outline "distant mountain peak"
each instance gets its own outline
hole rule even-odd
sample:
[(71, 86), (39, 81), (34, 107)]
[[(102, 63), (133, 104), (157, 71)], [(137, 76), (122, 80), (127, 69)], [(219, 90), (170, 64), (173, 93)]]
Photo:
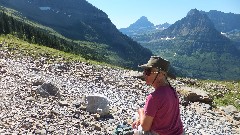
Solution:
[(212, 21), (210, 20), (206, 14), (201, 14), (201, 12), (196, 9), (193, 9), (188, 12), (187, 16), (180, 20), (175, 23), (168, 28), (157, 34), (156, 33), (155, 39), (170, 37), (179, 37), (191, 40), (197, 40), (195, 39), (208, 41), (212, 43), (214, 38), (217, 43), (219, 41), (224, 42), (228, 42), (228, 39), (222, 35), (221, 34), (220, 32), (216, 30), (214, 25)]
[(192, 24), (193, 25), (195, 26), (193, 27), (205, 27), (206, 29), (206, 26), (209, 27), (213, 28), (214, 26), (214, 25), (211, 21), (206, 14), (201, 14), (201, 12), (199, 10), (195, 9), (191, 9), (188, 13), (186, 17), (185, 17), (187, 22)]
[(129, 28), (141, 28), (152, 27), (155, 25), (149, 21), (147, 17), (143, 16), (134, 23), (129, 26)]
[(127, 28), (123, 28), (119, 29), (121, 32), (129, 36), (134, 35), (140, 35), (144, 33), (154, 33), (159, 31), (163, 31), (162, 30), (167, 28), (172, 24), (167, 23), (167, 22), (163, 24), (156, 25), (156, 26), (148, 20), (148, 18), (144, 16), (143, 16), (139, 18), (136, 22), (132, 24), (128, 27)]
[(144, 16), (143, 16), (139, 19), (137, 20), (144, 20), (148, 21), (148, 18)]
[(191, 9), (187, 14), (187, 16), (191, 16), (200, 15), (201, 14), (200, 11), (195, 8), (196, 9)]

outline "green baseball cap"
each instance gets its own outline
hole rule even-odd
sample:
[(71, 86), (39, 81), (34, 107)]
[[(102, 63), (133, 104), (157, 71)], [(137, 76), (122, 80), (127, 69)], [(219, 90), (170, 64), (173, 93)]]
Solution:
[(168, 77), (173, 78), (171, 79), (176, 79), (176, 76), (168, 72), (169, 70), (169, 68), (170, 62), (164, 59), (159, 56), (151, 56), (151, 57), (148, 62), (148, 63), (141, 65), (138, 67), (145, 68), (156, 68), (158, 69), (166, 72)]

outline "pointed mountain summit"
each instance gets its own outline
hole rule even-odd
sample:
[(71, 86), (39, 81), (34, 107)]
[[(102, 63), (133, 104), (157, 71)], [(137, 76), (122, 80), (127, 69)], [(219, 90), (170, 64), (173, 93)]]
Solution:
[(153, 27), (155, 25), (149, 21), (147, 17), (143, 16), (142, 17), (135, 22), (136, 23), (131, 24), (128, 28), (133, 29), (145, 28), (149, 27)]
[(200, 15), (200, 12), (195, 8), (196, 9), (191, 9), (187, 14), (187, 16), (193, 16)]
[(161, 25), (161, 24), (154, 26), (154, 24), (148, 20), (148, 18), (144, 16), (142, 16), (142, 17), (128, 27), (126, 28), (122, 28), (118, 30), (125, 34), (129, 36), (133, 36), (135, 37), (142, 36), (142, 34), (153, 33), (155, 33), (163, 30), (164, 29), (168, 28), (171, 25), (168, 23), (167, 22)]
[(159, 37), (163, 38), (170, 37), (182, 38), (186, 39), (199, 40), (204, 39), (202, 40), (211, 42), (214, 40), (217, 42), (229, 42), (229, 40), (218, 31), (216, 30), (214, 25), (207, 15), (203, 14), (201, 14), (197, 9), (193, 9), (188, 12), (187, 16), (173, 24), (168, 29), (164, 30), (158, 34), (157, 34), (155, 38), (159, 38)]
[(122, 28), (118, 30), (125, 34), (129, 36), (132, 35), (137, 35), (148, 32), (149, 31), (156, 29), (154, 28), (154, 24), (150, 22), (147, 18), (148, 17), (142, 16), (141, 18), (136, 21), (136, 22), (132, 24), (128, 27), (126, 28)]

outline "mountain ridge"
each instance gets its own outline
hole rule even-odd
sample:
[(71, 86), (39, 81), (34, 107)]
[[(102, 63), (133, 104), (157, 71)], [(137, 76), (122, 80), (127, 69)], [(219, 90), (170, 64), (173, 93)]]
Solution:
[[(204, 11), (200, 11), (201, 14), (204, 14), (208, 16), (210, 20), (214, 23), (215, 28), (220, 32), (226, 33), (231, 32), (236, 30), (240, 30), (240, 24), (237, 22), (240, 22), (240, 14), (229, 13), (225, 13), (220, 11), (215, 10), (211, 10), (208, 12)], [(130, 36), (145, 34), (146, 34), (146, 32), (138, 33), (131, 33), (127, 32), (130, 31), (129, 29), (130, 26), (126, 28), (124, 28), (118, 29), (125, 34), (129, 35)], [(157, 27), (158, 25), (157, 26), (156, 24), (156, 28), (163, 29), (167, 28), (172, 24), (165, 23), (164, 24), (160, 24), (160, 27)], [(135, 28), (137, 29), (131, 29), (131, 31), (135, 31), (137, 32), (139, 28)], [(137, 22), (136, 20), (135, 24)], [(150, 21), (149, 23), (151, 23)], [(167, 25), (164, 25), (165, 24)]]
[(91, 4), (84, 0), (77, 1), (73, 0), (68, 1), (66, 0), (60, 2), (55, 0), (48, 1), (36, 0), (29, 1), (27, 0), (1, 0), (0, 4), (9, 8), (12, 8), (18, 11), (24, 16), (28, 19), (33, 20), (38, 23), (42, 24), (53, 29), (58, 32), (62, 35), (70, 39), (75, 40), (86, 41), (101, 44), (105, 44), (108, 46), (107, 50), (111, 52), (116, 54), (115, 57), (110, 58), (110, 61), (105, 61), (114, 64), (123, 66), (127, 68), (136, 68), (140, 64), (147, 60), (152, 54), (151, 51), (143, 47), (128, 37), (119, 32), (115, 25), (111, 23), (111, 21), (105, 13)]
[(216, 29), (220, 32), (224, 32), (224, 33), (232, 31), (236, 29), (240, 30), (240, 23), (239, 25), (240, 19), (240, 14), (229, 13), (225, 13), (220, 11), (214, 10), (210, 10), (209, 12), (201, 11), (199, 11), (203, 14), (206, 14), (214, 24)]

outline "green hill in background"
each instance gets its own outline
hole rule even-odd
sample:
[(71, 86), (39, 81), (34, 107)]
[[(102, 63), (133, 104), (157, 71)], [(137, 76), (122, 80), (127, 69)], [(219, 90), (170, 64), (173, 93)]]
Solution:
[[(1, 34), (14, 34), (21, 38), (25, 38), (29, 42), (37, 43), (68, 52), (79, 55), (87, 59), (89, 59), (107, 63), (118, 66), (135, 69), (141, 64), (147, 61), (152, 54), (150, 50), (143, 47), (138, 43), (132, 40), (132, 39), (118, 31), (114, 24), (112, 24), (106, 13), (95, 7), (85, 0), (75, 1), (76, 0), (62, 1), (58, 1), (54, 0), (50, 1), (46, 1), (38, 0), (34, 1), (20, 0), (1, 0), (0, 5), (2, 5), (2, 13), (6, 11), (8, 16), (1, 20), (2, 27), (5, 27), (6, 31), (2, 31)], [(16, 12), (7, 13), (6, 7), (16, 10)], [(55, 32), (49, 32), (42, 28), (42, 26), (53, 31)], [(38, 25), (30, 25), (26, 22), (33, 22)], [(20, 19), (15, 20), (16, 13)], [(11, 23), (12, 20), (18, 24)]]

